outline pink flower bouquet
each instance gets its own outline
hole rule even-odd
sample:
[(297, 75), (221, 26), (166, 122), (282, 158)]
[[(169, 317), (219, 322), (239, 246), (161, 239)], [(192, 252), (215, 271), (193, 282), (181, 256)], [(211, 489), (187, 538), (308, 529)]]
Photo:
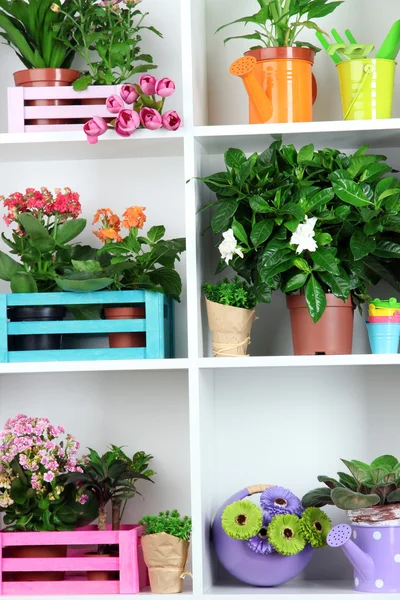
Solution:
[(108, 128), (114, 129), (119, 136), (129, 137), (140, 127), (153, 131), (162, 128), (172, 131), (178, 130), (181, 125), (181, 119), (176, 111), (172, 110), (163, 113), (165, 99), (173, 94), (175, 90), (175, 83), (169, 77), (157, 80), (153, 75), (141, 75), (139, 84), (126, 84), (122, 85), (119, 96), (115, 94), (106, 99), (106, 108), (116, 118), (108, 124), (102, 117), (95, 116), (84, 124), (83, 129), (90, 144), (98, 143), (98, 138), (106, 132)]

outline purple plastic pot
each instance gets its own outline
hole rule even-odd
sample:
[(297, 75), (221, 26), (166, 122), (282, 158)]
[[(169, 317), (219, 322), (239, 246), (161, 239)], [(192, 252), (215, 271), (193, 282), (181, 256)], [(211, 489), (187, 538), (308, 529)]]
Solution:
[(346, 556), (354, 567), (354, 590), (362, 592), (400, 593), (400, 526), (393, 526), (379, 527), (364, 525), (360, 526), (356, 525), (351, 526), (343, 524), (333, 528), (327, 537), (328, 545), (332, 547), (341, 547)]
[(222, 505), (217, 512), (212, 527), (212, 541), (217, 555), (221, 563), (230, 574), (245, 583), (256, 586), (269, 587), (280, 585), (298, 576), (308, 564), (314, 551), (308, 546), (299, 554), (292, 556), (284, 556), (277, 554), (265, 555), (257, 554), (249, 548), (246, 541), (236, 540), (228, 537), (222, 529), (221, 516), (226, 506), (236, 501), (241, 500), (253, 494), (260, 493), (270, 486), (265, 485), (246, 488), (235, 494)]

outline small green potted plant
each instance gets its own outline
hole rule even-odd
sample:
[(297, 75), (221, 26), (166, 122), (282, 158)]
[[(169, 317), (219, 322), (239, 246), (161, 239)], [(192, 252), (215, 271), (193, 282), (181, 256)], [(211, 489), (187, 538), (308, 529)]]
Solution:
[[(208, 316), (209, 326), (212, 333), (213, 352), (215, 357), (234, 356), (246, 356), (248, 346), (250, 342), (250, 334), (252, 325), (255, 319), (256, 298), (252, 289), (245, 281), (236, 276), (230, 281), (226, 277), (215, 284), (203, 284), (203, 292), (205, 296)], [(222, 251), (227, 258), (226, 252), (232, 250), (228, 246), (233, 238), (233, 230), (228, 230), (222, 243)], [(240, 252), (240, 248), (236, 247), (236, 252)]]
[(217, 207), (210, 223), (216, 236), (232, 229), (234, 237), (233, 246), (240, 248), (240, 252), (233, 252), (227, 261), (220, 260), (219, 273), (227, 264), (253, 286), (257, 301), (269, 303), (273, 290), (280, 290), (287, 294), (291, 318), (295, 354), (351, 354), (353, 319), (353, 305), (359, 306), (369, 298), (367, 288), (383, 279), (399, 290), (396, 260), (400, 254), (400, 182), (393, 176), (385, 176), (393, 172), (383, 156), (366, 154), (367, 146), (363, 146), (351, 156), (330, 148), (316, 151), (312, 145), (296, 150), (294, 146), (285, 146), (278, 140), (262, 153), (255, 153), (248, 158), (240, 149), (229, 149), (225, 154), (226, 171), (213, 174), (202, 179), (218, 198), (208, 206)]
[(142, 545), (145, 563), (149, 570), (150, 585), (152, 593), (162, 593), (169, 594), (182, 592), (184, 575), (188, 557), (192, 523), (189, 517), (181, 517), (177, 510), (161, 512), (154, 516), (145, 516), (139, 522), (145, 529), (142, 539)]
[[(304, 29), (322, 31), (315, 21), (332, 13), (343, 2), (322, 0), (257, 0), (258, 12), (238, 19), (220, 27), (217, 32), (234, 24), (252, 25), (254, 31), (225, 39), (225, 42), (235, 39), (255, 40), (255, 45), (245, 54), (257, 60), (252, 73), (265, 94), (271, 107), (271, 115), (270, 122), (312, 121), (312, 105), (316, 97), (316, 85), (312, 75), (315, 53), (320, 50), (312, 44), (298, 39)], [(250, 98), (250, 123), (262, 123), (255, 98)], [(232, 74), (241, 74), (244, 70), (240, 70)]]

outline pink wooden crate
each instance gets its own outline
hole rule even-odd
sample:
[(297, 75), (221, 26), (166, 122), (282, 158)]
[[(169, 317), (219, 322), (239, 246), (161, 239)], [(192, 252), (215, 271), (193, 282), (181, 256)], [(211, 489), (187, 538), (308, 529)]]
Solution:
[[(75, 92), (71, 86), (62, 86), (58, 87), (14, 87), (8, 88), (8, 133), (82, 130), (83, 123), (94, 115), (112, 118), (105, 105), (106, 98), (113, 94), (119, 94), (121, 86), (89, 86), (86, 91)], [(33, 100), (44, 100), (67, 101), (69, 105), (37, 106), (30, 105)], [(54, 123), (45, 125), (29, 124), (32, 119), (64, 120), (69, 122), (64, 124)], [(85, 104), (81, 101), (90, 100), (98, 100), (97, 104)]]
[[(148, 585), (148, 574), (144, 563), (141, 543), (142, 527), (138, 525), (123, 525), (121, 531), (98, 531), (96, 526), (89, 526), (70, 532), (40, 532), (36, 533), (0, 532), (0, 595), (52, 595), (135, 594)], [(37, 546), (53, 545), (68, 546), (67, 558), (3, 558), (3, 548), (15, 546)], [(65, 579), (61, 581), (22, 582), (14, 581), (5, 581), (4, 573), (23, 572), (49, 571), (65, 572)], [(84, 556), (86, 552), (94, 551), (97, 544), (119, 544), (119, 557)], [(87, 581), (87, 571), (119, 571), (119, 581)]]

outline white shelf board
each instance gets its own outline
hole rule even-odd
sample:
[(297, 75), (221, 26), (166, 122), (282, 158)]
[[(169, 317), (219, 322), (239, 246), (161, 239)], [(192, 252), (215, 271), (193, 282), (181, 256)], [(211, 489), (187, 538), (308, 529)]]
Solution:
[(93, 160), (101, 159), (164, 157), (183, 156), (183, 128), (175, 132), (162, 129), (157, 131), (138, 130), (129, 138), (122, 138), (113, 131), (109, 131), (94, 145), (89, 144), (83, 131), (72, 131), (33, 133), (0, 133), (0, 162), (44, 161)]
[[(243, 584), (231, 585), (227, 585), (221, 584), (213, 586), (206, 592), (205, 596), (209, 599), (220, 600), (221, 596), (233, 597), (237, 600), (249, 600), (257, 596), (261, 596), (276, 597), (280, 600), (292, 600), (296, 597), (301, 596), (313, 596), (314, 600), (318, 600), (318, 598), (323, 598), (327, 595), (340, 598), (340, 600), (347, 600), (356, 596), (360, 597), (360, 593), (353, 590), (353, 582), (340, 580), (335, 581), (313, 580), (293, 580), (279, 587), (265, 588), (247, 586)], [(364, 600), (369, 600), (376, 599), (376, 594), (370, 593), (362, 593), (361, 595)], [(390, 598), (400, 599), (400, 594), (392, 594)]]
[(199, 126), (194, 128), (194, 135), (197, 140), (209, 154), (220, 154), (230, 147), (238, 147), (247, 152), (262, 151), (278, 136), (282, 135), (285, 143), (293, 143), (298, 146), (306, 145), (312, 142), (316, 147), (321, 146), (336, 147), (344, 150), (357, 148), (364, 144), (369, 144), (373, 147), (378, 148), (398, 147), (400, 143), (400, 118), (392, 119), (348, 121), (331, 121), (300, 123), (285, 123), (254, 125)]
[(103, 360), (99, 361), (72, 361), (13, 363), (0, 363), (0, 374), (49, 373), (74, 372), (100, 372), (123, 371), (142, 371), (187, 370), (189, 362), (188, 359), (169, 359), (123, 360), (107, 361)]
[(350, 355), (285, 356), (244, 357), (232, 358), (199, 358), (199, 367), (202, 369), (228, 369), (247, 368), (312, 367), (334, 367), (359, 366), (400, 365), (400, 354), (354, 354)]
[[(26, 596), (22, 595), (17, 596), (6, 596), (7, 600), (32, 600), (35, 598), (39, 598), (47, 600), (60, 600), (60, 598), (68, 598), (68, 600), (86, 600), (93, 596), (83, 595), (62, 596), (58, 595), (35, 596), (31, 595)], [(150, 597), (154, 600), (165, 600), (165, 594), (155, 594), (151, 593), (150, 588), (144, 588), (139, 594), (131, 595), (132, 594), (123, 595), (124, 600), (132, 600), (137, 599), (141, 596)], [(121, 595), (116, 594), (100, 595), (101, 600), (121, 600)], [(187, 596), (193, 597), (191, 591), (185, 591), (179, 596), (189, 597)]]

